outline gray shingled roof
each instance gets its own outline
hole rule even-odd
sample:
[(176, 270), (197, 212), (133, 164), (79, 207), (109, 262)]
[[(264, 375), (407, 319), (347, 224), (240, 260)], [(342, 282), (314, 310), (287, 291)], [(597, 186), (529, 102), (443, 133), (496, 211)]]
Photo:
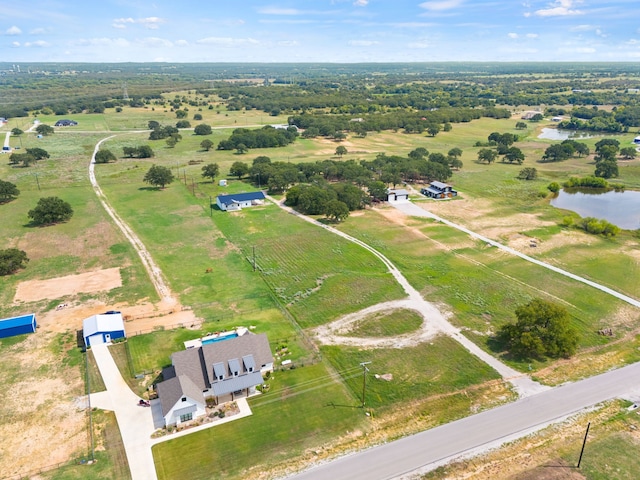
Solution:
[[(239, 337), (177, 352), (171, 355), (173, 367), (173, 372), (170, 368), (166, 369), (168, 377), (175, 376), (157, 384), (158, 394), (161, 400), (163, 415), (166, 415), (181, 397), (188, 396), (195, 400), (204, 402), (203, 391), (211, 388), (217, 396), (251, 387), (262, 383), (262, 377), (260, 372), (261, 366), (274, 362), (266, 334), (246, 334)], [(222, 372), (225, 379), (221, 381), (216, 380)], [(238, 377), (233, 376), (234, 371), (238, 372)], [(254, 371), (248, 372), (251, 367)]]
[[(202, 391), (210, 387), (210, 381), (204, 373), (208, 370), (205, 366), (204, 359), (201, 348), (194, 348), (176, 352), (171, 355), (172, 363), (175, 369), (176, 375), (187, 375), (200, 389)], [(212, 369), (212, 364), (210, 363), (208, 368)]]
[[(274, 362), (266, 334), (246, 334), (236, 338), (204, 345), (202, 347), (205, 368), (207, 373), (207, 380), (210, 385), (217, 381), (213, 371), (213, 365), (217, 363), (222, 363), (227, 367), (229, 360), (241, 358), (247, 355), (252, 355), (254, 359), (255, 365), (258, 370), (264, 365)], [(244, 362), (241, 361), (239, 374), (242, 375), (249, 373), (248, 368)], [(233, 374), (226, 368), (225, 376)], [(180, 372), (177, 366), (175, 371)]]
[(186, 396), (201, 404), (205, 404), (202, 390), (186, 375), (180, 375), (157, 384), (158, 395), (161, 401), (163, 416), (167, 414), (171, 409), (182, 397)]

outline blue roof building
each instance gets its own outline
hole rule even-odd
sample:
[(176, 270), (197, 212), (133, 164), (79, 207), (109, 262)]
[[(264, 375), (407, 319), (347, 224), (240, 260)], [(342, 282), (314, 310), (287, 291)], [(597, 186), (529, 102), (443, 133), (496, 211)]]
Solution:
[(37, 324), (35, 314), (26, 315), (4, 319), (0, 320), (0, 338), (5, 338), (23, 334), (32, 333), (36, 332)]
[(257, 205), (263, 205), (266, 198), (264, 192), (260, 191), (255, 192), (251, 192), (217, 196), (216, 203), (219, 208), (224, 211), (237, 211), (249, 207)]

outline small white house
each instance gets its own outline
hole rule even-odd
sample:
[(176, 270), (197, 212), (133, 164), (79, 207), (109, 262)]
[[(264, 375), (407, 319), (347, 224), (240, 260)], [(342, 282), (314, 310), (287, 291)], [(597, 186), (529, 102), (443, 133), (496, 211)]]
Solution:
[(252, 192), (217, 196), (216, 203), (219, 208), (224, 211), (237, 211), (249, 207), (259, 205), (263, 205), (266, 198), (264, 193), (261, 191), (256, 192)]
[(227, 179), (222, 179), (220, 180), (219, 181), (219, 186), (224, 187), (228, 186), (227, 185)]
[(187, 375), (180, 375), (164, 381), (157, 384), (157, 390), (161, 403), (166, 426), (179, 425), (182, 423), (190, 421), (206, 414), (206, 406), (202, 391), (199, 388)]
[(86, 347), (99, 344), (108, 343), (116, 339), (126, 337), (123, 318), (120, 313), (106, 313), (91, 316), (83, 321), (83, 335)]

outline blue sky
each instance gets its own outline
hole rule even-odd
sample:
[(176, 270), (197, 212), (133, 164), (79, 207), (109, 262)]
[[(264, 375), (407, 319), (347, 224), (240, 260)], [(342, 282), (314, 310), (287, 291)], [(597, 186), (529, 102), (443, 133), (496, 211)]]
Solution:
[(490, 61), (640, 61), (640, 0), (494, 0), (435, 0), (419, 1), (397, 0), (278, 0), (268, 1), (246, 0), (150, 0), (31, 0), (24, 2), (0, 0), (0, 60), (11, 62), (152, 62), (373, 62)]

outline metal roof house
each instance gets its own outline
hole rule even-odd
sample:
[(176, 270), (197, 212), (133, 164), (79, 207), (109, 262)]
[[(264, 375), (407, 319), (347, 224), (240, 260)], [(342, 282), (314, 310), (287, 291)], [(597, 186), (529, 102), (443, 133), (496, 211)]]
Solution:
[(83, 322), (83, 336), (86, 347), (99, 344), (108, 343), (116, 339), (126, 337), (123, 318), (120, 313), (110, 313), (108, 314), (99, 314), (86, 318)]
[(177, 352), (171, 355), (173, 365), (163, 370), (164, 381), (157, 384), (157, 392), (160, 399), (165, 425), (175, 425), (191, 420), (205, 414), (206, 399), (213, 398), (216, 404), (232, 401), (243, 393), (248, 396), (255, 392), (255, 387), (263, 382), (262, 372), (273, 371), (273, 358), (266, 334), (247, 333), (238, 337), (231, 338)]
[(454, 190), (452, 186), (438, 181), (434, 181), (429, 184), (429, 186), (421, 189), (421, 193), (429, 198), (438, 199), (452, 198), (458, 195), (458, 191)]
[(6, 338), (18, 335), (36, 332), (37, 324), (35, 314), (26, 315), (8, 318), (0, 320), (0, 338)]
[(264, 192), (258, 191), (259, 192), (237, 193), (239, 194), (221, 195), (217, 196), (216, 203), (219, 208), (224, 211), (237, 211), (249, 207), (264, 204), (265, 196)]

